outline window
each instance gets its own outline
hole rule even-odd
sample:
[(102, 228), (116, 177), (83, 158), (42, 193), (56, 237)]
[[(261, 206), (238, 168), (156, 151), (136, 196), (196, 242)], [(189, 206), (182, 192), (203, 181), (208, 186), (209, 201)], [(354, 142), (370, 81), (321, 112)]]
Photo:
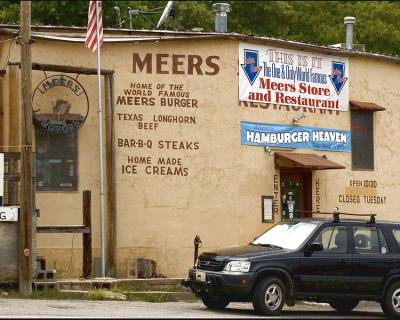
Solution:
[(374, 152), (373, 129), (373, 112), (369, 112), (351, 111), (351, 121), (352, 161), (352, 169), (359, 170), (374, 170)]
[(374, 227), (353, 227), (353, 231), (355, 248), (355, 253), (360, 254), (386, 254), (390, 251), (386, 240), (381, 230)]
[(76, 131), (66, 134), (53, 134), (41, 128), (36, 128), (36, 189), (39, 191), (72, 191), (77, 190), (77, 133)]
[(277, 224), (271, 228), (252, 242), (251, 245), (259, 245), (264, 246), (271, 245), (280, 247), (291, 250), (295, 250), (299, 248), (313, 232), (318, 226), (316, 223), (291, 221), (289, 222), (282, 222)]
[(392, 229), (392, 232), (395, 239), (398, 245), (400, 246), (400, 229)]
[(320, 253), (347, 253), (347, 241), (346, 226), (338, 226), (336, 227), (328, 227), (322, 230), (319, 234), (314, 241), (321, 243), (323, 247), (323, 251)]

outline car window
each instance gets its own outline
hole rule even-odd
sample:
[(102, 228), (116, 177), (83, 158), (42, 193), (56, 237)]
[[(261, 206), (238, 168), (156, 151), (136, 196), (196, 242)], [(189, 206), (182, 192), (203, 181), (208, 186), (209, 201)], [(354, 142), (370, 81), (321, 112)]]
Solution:
[(395, 239), (398, 245), (400, 246), (400, 229), (395, 229), (397, 228), (393, 229), (392, 228), (392, 232)]
[(322, 244), (323, 249), (320, 253), (347, 253), (347, 243), (346, 226), (336, 226), (334, 227), (328, 227), (323, 229), (318, 235), (313, 242), (318, 242)]
[(386, 240), (381, 230), (374, 227), (368, 227), (358, 226), (353, 228), (353, 232), (355, 248), (355, 253), (360, 254), (386, 254), (390, 251)]
[(387, 243), (386, 239), (381, 229), (378, 229), (378, 232), (380, 244), (380, 252), (381, 254), (385, 254), (389, 253), (389, 247)]

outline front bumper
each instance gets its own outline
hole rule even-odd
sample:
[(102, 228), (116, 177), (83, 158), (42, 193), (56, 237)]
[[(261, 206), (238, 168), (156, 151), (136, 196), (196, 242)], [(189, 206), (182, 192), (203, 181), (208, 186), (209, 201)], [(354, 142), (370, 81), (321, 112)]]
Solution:
[[(189, 271), (188, 279), (182, 281), (182, 285), (190, 288), (196, 294), (200, 296), (205, 293), (217, 296), (224, 296), (234, 300), (242, 301), (248, 299), (252, 290), (254, 282), (255, 274), (251, 272), (246, 273), (219, 271), (212, 271), (192, 268)], [(205, 272), (205, 281), (201, 281), (196, 278), (196, 272)]]

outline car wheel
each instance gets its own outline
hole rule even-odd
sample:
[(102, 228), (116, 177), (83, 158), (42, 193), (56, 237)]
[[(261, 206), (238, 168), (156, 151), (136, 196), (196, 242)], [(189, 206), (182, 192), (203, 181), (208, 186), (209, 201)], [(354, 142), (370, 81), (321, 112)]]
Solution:
[(382, 303), (385, 306), (381, 308), (384, 310), (384, 311), (390, 318), (395, 319), (400, 319), (400, 282), (397, 282), (392, 285), (389, 288), (386, 293), (384, 300)]
[(286, 291), (284, 285), (280, 279), (270, 277), (272, 278), (266, 278), (261, 281), (256, 285), (253, 296), (253, 305), (256, 312), (269, 316), (274, 316), (279, 315), (282, 309), (285, 302)]
[(211, 309), (224, 309), (229, 303), (229, 301), (227, 299), (219, 297), (214, 297), (207, 294), (205, 294), (201, 296), (202, 302), (203, 300), (204, 305)]
[(334, 309), (340, 312), (348, 312), (352, 310), (358, 305), (359, 301), (360, 300), (345, 299), (347, 300), (341, 299), (337, 299), (339, 300), (334, 300), (329, 302), (330, 306)]

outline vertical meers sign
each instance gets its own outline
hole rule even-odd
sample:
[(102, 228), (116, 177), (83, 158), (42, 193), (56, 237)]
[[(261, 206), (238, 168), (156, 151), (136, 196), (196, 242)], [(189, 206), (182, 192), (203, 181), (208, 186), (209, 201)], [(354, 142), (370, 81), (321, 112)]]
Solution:
[(349, 107), (349, 63), (347, 58), (325, 55), (302, 51), (291, 50), (268, 46), (264, 46), (245, 43), (240, 43), (239, 48), (239, 100), (244, 101), (269, 103), (305, 107), (317, 109), (325, 109), (347, 111)]

